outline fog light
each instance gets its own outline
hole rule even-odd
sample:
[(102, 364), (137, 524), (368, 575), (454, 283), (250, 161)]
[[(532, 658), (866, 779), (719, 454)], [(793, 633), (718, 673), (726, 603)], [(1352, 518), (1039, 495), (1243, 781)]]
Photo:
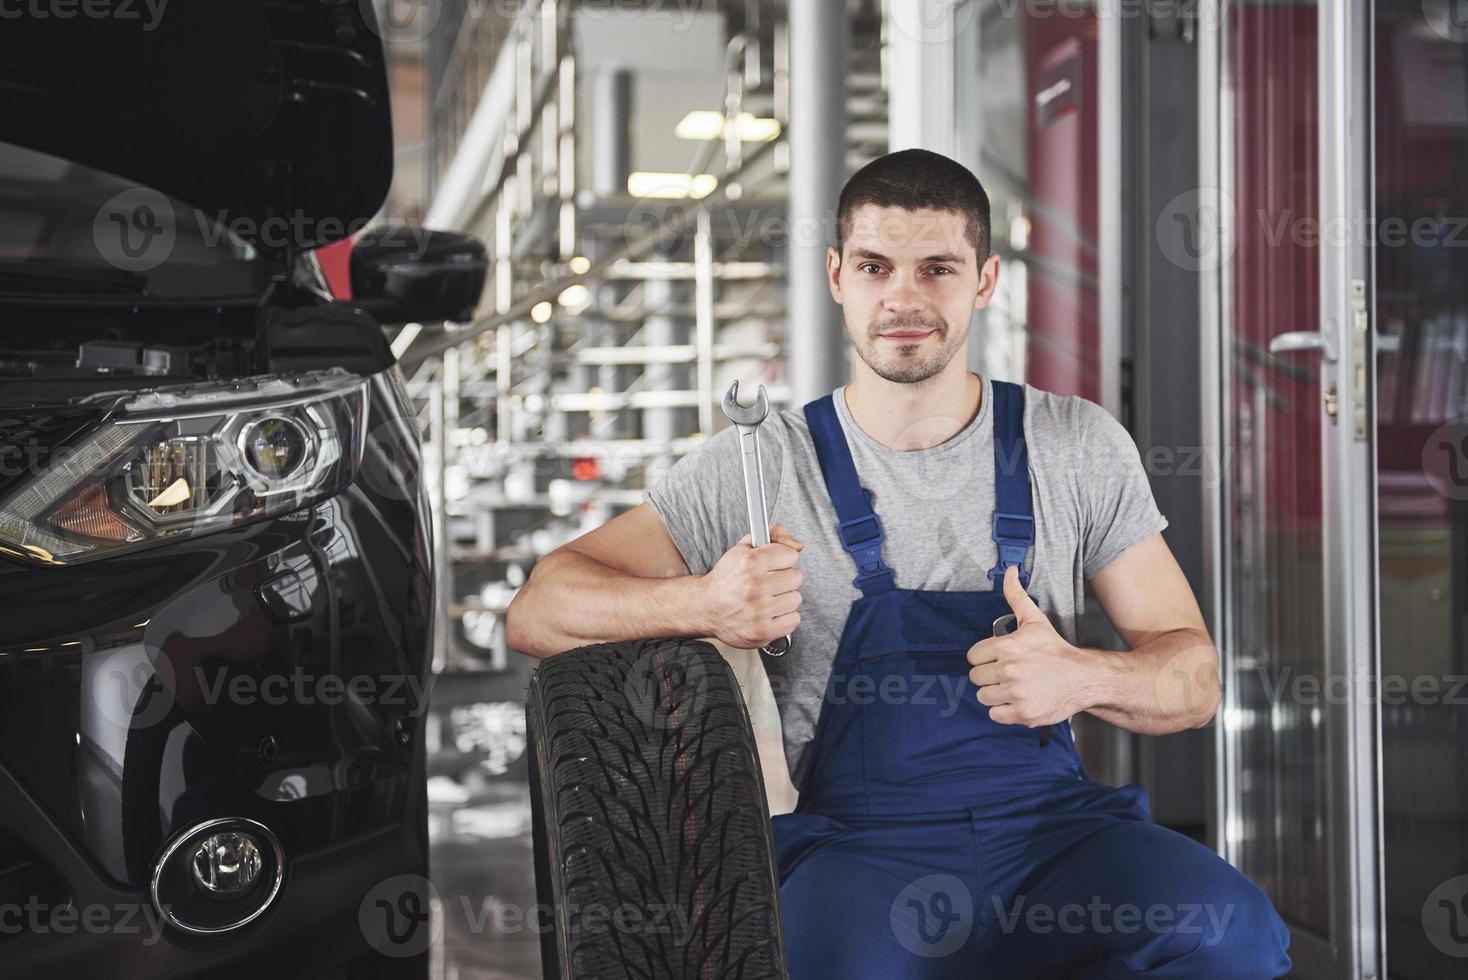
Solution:
[(197, 847), (192, 864), (193, 877), (207, 895), (215, 895), (225, 898), (234, 898), (251, 887), (259, 876), (262, 866), (261, 849), (250, 835), (240, 832), (226, 832), (209, 836)]
[(197, 935), (214, 935), (236, 930), (259, 918), (277, 898), (284, 878), (284, 853), (277, 838), (262, 824), (251, 819), (226, 817), (204, 821), (175, 836), (165, 848), (154, 867), (150, 889), (153, 906), (167, 925)]

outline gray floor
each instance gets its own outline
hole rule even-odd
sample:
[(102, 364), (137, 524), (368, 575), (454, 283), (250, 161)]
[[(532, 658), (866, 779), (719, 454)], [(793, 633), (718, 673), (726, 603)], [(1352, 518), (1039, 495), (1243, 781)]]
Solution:
[(431, 878), (438, 895), (443, 930), (433, 963), (434, 980), (537, 980), (541, 977), (526, 761), (524, 757), (524, 699), (530, 660), (516, 657), (505, 674), (445, 675), (435, 687), (429, 739)]

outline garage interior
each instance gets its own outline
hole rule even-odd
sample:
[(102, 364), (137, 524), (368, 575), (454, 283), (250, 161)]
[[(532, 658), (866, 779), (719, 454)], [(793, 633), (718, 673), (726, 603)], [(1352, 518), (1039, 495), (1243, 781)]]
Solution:
[[(1005, 274), (994, 305), (974, 318), (971, 370), (1097, 401), (1128, 427), (1146, 459), (1170, 546), (1190, 579), (1224, 658), (1225, 708), (1209, 728), (1146, 739), (1081, 716), (1076, 737), (1093, 778), (1146, 785), (1157, 821), (1213, 846), (1265, 887), (1295, 931), (1297, 977), (1458, 977), (1468, 945), (1432, 933), (1424, 903), (1443, 882), (1468, 872), (1468, 716), (1448, 698), (1305, 697), (1293, 677), (1450, 679), (1466, 667), (1463, 504), (1434, 481), (1422, 450), (1429, 434), (1464, 412), (1468, 294), (1450, 241), (1385, 249), (1372, 238), (1310, 239), (1280, 230), (1358, 212), (1442, 225), (1468, 205), (1468, 53), (1448, 2), (1009, 3), (1004, 0), (539, 0), (378, 2), (389, 53), (397, 168), (386, 216), (478, 236), (490, 249), (490, 282), (472, 322), (409, 324), (390, 338), (419, 414), (436, 522), (438, 599), (429, 749), (432, 865), (444, 940), (432, 952), (436, 978), (474, 980), (539, 977), (539, 938), (521, 914), (535, 902), (524, 705), (533, 660), (506, 644), (503, 614), (538, 558), (628, 508), (682, 455), (727, 424), (717, 405), (730, 383), (763, 384), (774, 407), (798, 406), (846, 381), (849, 353), (823, 278), (826, 241), (794, 231), (822, 225), (846, 176), (886, 151), (920, 145), (959, 159), (986, 183)], [(759, 654), (725, 648), (755, 721), (772, 813), (795, 803)], [(1118, 637), (1090, 601), (1080, 642), (1117, 649)], [(1324, 326), (1345, 331), (1328, 358), (1317, 338)]]

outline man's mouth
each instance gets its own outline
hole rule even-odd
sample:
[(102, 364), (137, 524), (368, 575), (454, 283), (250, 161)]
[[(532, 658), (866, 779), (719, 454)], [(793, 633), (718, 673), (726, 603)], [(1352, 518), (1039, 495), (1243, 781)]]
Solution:
[(931, 330), (925, 331), (908, 331), (888, 333), (880, 336), (886, 339), (905, 341), (911, 341), (924, 338), (935, 332)]

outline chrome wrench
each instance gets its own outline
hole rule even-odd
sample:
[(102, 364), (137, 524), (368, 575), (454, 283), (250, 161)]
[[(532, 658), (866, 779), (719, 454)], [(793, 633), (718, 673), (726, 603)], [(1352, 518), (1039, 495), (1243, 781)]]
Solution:
[[(738, 381), (734, 380), (722, 400), (722, 411), (738, 429), (748, 514), (751, 527), (751, 544), (756, 548), (770, 543), (768, 515), (763, 488), (763, 480), (757, 430), (768, 414), (768, 401), (763, 385), (759, 385), (755, 405), (746, 407), (738, 403)], [(772, 656), (780, 656), (787, 652), (792, 640), (788, 635), (760, 648), (762, 653)]]

